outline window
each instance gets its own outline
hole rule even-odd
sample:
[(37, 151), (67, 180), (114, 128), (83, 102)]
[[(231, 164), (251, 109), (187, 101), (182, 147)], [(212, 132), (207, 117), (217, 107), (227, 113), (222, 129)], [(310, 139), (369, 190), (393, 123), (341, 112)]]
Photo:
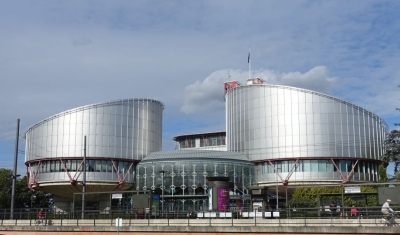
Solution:
[(194, 148), (195, 146), (195, 139), (187, 139), (180, 142), (180, 148)]
[(311, 172), (317, 172), (318, 170), (318, 160), (311, 160)]
[(304, 168), (304, 172), (310, 172), (311, 170), (311, 164), (310, 160), (303, 160)]
[(217, 139), (216, 137), (212, 137), (211, 140), (211, 146), (216, 146), (218, 145), (217, 142), (218, 144)]
[(88, 172), (94, 172), (94, 164), (95, 160), (87, 160), (86, 163), (87, 164), (86, 169)]
[(327, 168), (326, 165), (326, 161), (324, 160), (318, 160), (318, 171), (321, 172), (326, 172)]
[(95, 160), (95, 171), (97, 172), (101, 172), (101, 165), (102, 161), (100, 160)]

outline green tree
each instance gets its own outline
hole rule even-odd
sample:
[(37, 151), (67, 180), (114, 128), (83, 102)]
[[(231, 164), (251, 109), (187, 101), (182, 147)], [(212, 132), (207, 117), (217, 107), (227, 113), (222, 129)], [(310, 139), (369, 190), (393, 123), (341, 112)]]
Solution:
[[(49, 208), (52, 203), (52, 195), (41, 191), (34, 191), (30, 189), (27, 185), (27, 176), (21, 178), (17, 176), (16, 182), (14, 204), (14, 208), (28, 208), (32, 206), (32, 208)], [(13, 176), (12, 170), (8, 169), (0, 169), (0, 208), (9, 209), (11, 206), (12, 180), (13, 180), (12, 174)]]
[(52, 200), (52, 195), (44, 192), (42, 191), (35, 191), (28, 188), (27, 183), (27, 177), (25, 176), (17, 182), (16, 191), (16, 195), (17, 195), (15, 204), (16, 208), (49, 208), (51, 204)]
[(393, 178), (397, 181), (400, 181), (400, 172), (397, 172), (396, 176), (395, 174)]
[(386, 140), (385, 141), (385, 153), (386, 154), (382, 155), (381, 160), (383, 161), (385, 168), (388, 166), (389, 162), (393, 162), (395, 163), (394, 170), (394, 175), (398, 172), (398, 168), (400, 164), (400, 130), (392, 130), (388, 135)]
[(12, 171), (9, 169), (0, 169), (0, 208), (7, 208), (7, 209), (11, 207), (11, 203), (12, 183)]
[(386, 168), (385, 169), (384, 165), (380, 165), (378, 170), (379, 178), (379, 182), (387, 182), (388, 180)]

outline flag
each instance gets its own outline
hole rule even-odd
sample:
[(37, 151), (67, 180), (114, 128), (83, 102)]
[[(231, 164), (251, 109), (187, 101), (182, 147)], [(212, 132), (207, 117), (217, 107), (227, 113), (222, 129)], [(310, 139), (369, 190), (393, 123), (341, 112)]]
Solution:
[(250, 61), (250, 51), (248, 54), (248, 64)]

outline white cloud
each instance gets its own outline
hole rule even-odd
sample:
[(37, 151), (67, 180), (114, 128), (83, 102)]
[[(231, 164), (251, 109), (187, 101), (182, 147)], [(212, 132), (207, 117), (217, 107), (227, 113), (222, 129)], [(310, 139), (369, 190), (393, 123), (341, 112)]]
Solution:
[[(246, 79), (248, 76), (248, 72), (239, 70), (220, 70), (213, 73), (202, 81), (196, 81), (194, 84), (186, 86), (184, 96), (184, 103), (180, 110), (186, 114), (197, 113), (202, 113), (202, 115), (213, 115), (213, 112), (218, 110), (225, 109), (225, 103), (223, 97), (223, 83), (230, 80), (236, 80), (243, 84), (246, 84)], [(280, 73), (275, 71), (259, 69), (253, 72), (251, 76), (254, 78), (257, 77), (262, 78), (266, 83), (280, 85), (292, 86), (311, 90), (327, 94), (329, 94), (331, 90), (335, 85), (336, 78), (330, 77), (327, 67), (323, 66), (317, 66), (304, 73), (298, 72)]]
[(397, 19), (400, 8), (400, 3), (395, 1), (363, 1), (363, 5), (353, 1), (296, 1), (289, 4), (285, 1), (242, 1), (238, 0), (204, 1), (95, 1), (70, 1), (58, 2), (37, 0), (33, 1), (0, 1), (0, 96), (0, 141), (13, 141), (16, 119), (21, 118), (21, 133), (38, 121), (65, 110), (83, 105), (124, 98), (154, 98), (165, 103), (163, 126), (170, 137), (177, 133), (215, 129), (222, 130), (224, 120), (223, 81), (237, 80), (243, 83), (248, 76), (247, 67), (248, 45), (252, 46), (252, 77), (260, 77), (270, 83), (300, 87), (329, 94), (361, 106), (389, 120), (399, 118), (399, 113), (394, 109), (400, 107), (399, 77), (400, 48), (397, 40), (400, 36), (400, 23)]

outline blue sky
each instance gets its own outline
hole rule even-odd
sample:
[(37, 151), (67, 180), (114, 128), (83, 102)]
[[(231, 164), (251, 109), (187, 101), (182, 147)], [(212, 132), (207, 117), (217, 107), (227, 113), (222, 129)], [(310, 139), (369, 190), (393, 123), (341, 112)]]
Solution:
[[(160, 100), (165, 104), (163, 130), (163, 149), (168, 150), (176, 147), (172, 139), (175, 135), (211, 131), (225, 130), (224, 107), (222, 83), (228, 80), (237, 80), (244, 83), (248, 76), (247, 53), (251, 45), (251, 65), (253, 77), (260, 77), (270, 83), (301, 87), (325, 93), (353, 103), (375, 113), (385, 120), (392, 129), (395, 122), (400, 122), (400, 113), (395, 109), (400, 107), (400, 68), (400, 22), (397, 17), (400, 10), (400, 1), (260, 1), (221, 0), (217, 1), (117, 1), (36, 1), (5, 0), (0, 2), (0, 110), (0, 167), (12, 168), (13, 164), (16, 119), (21, 118), (21, 136), (32, 125), (41, 120), (65, 110), (89, 104), (127, 98), (150, 98)], [(19, 155), (19, 173), (24, 174), (24, 155)]]

